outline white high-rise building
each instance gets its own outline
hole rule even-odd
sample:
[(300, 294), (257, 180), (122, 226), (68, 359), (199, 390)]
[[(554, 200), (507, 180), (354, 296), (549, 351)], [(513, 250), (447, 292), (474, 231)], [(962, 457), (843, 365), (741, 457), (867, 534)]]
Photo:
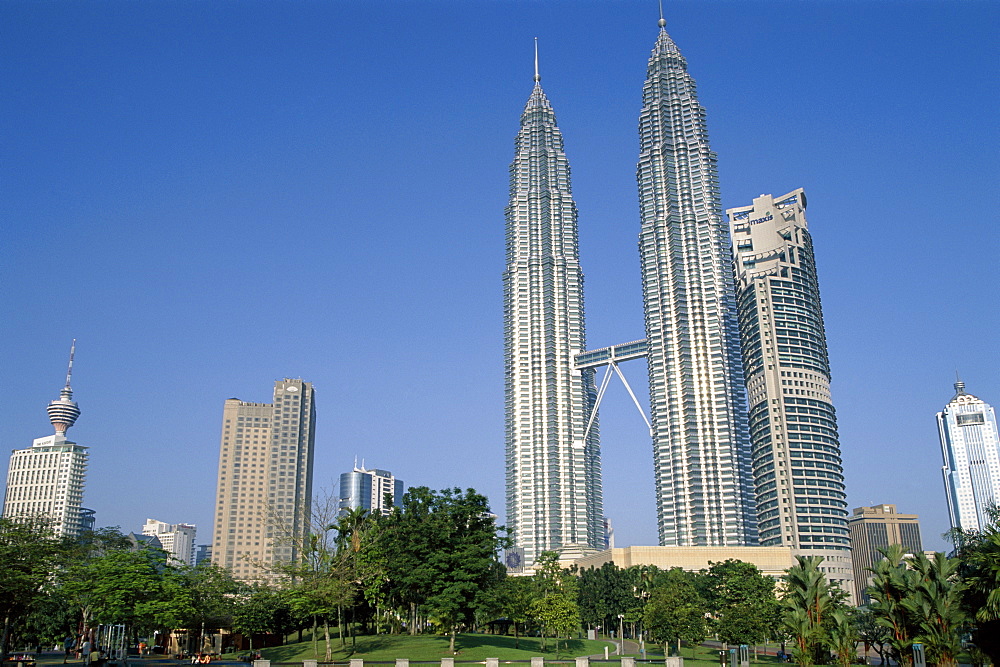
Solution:
[(1000, 441), (994, 408), (982, 400), (966, 392), (964, 383), (960, 380), (955, 383), (956, 394), (937, 416), (938, 428), (944, 463), (942, 469), (951, 526), (968, 531), (985, 529), (989, 524), (988, 507), (1000, 505)]
[(761, 195), (749, 206), (728, 209), (736, 283), (744, 369), (749, 399), (749, 423), (752, 442), (752, 463), (760, 546), (791, 546), (798, 555), (819, 555), (825, 559), (820, 567), (829, 579), (853, 595), (854, 587), (845, 485), (835, 412), (830, 393), (830, 368), (814, 253), (806, 217), (806, 195), (799, 189), (778, 197)]
[(661, 17), (659, 35), (648, 63), (639, 127), (640, 153), (637, 170), (641, 221), (639, 241), (644, 302), (659, 538), (661, 546), (732, 546), (757, 544), (757, 539), (743, 376), (728, 228), (722, 216), (715, 155), (709, 145), (705, 111), (698, 101), (696, 87), (681, 53), (665, 29), (666, 22)]
[(164, 550), (168, 552), (175, 561), (185, 565), (194, 566), (194, 542), (196, 535), (196, 526), (189, 524), (171, 524), (153, 519), (147, 518), (142, 530), (142, 534), (148, 536), (157, 536)]
[(74, 340), (71, 350), (65, 387), (61, 390), (59, 399), (50, 402), (47, 411), (56, 434), (34, 440), (30, 448), (13, 451), (9, 463), (3, 513), (5, 518), (36, 517), (50, 522), (56, 535), (77, 537), (83, 528), (81, 509), (87, 463), (87, 448), (66, 439), (66, 431), (76, 422), (81, 410), (72, 399), (71, 378), (75, 344)]
[(604, 541), (599, 440), (596, 422), (584, 438), (595, 397), (594, 370), (574, 370), (574, 355), (585, 350), (583, 277), (578, 258), (577, 209), (571, 191), (569, 166), (554, 112), (539, 83), (536, 58), (535, 84), (521, 118), (521, 126), (515, 141), (516, 154), (510, 168), (510, 197), (506, 212), (506, 268), (503, 274), (504, 287), (506, 494), (507, 528), (516, 548), (524, 550), (524, 564), (530, 565), (542, 551), (568, 547), (600, 549)]

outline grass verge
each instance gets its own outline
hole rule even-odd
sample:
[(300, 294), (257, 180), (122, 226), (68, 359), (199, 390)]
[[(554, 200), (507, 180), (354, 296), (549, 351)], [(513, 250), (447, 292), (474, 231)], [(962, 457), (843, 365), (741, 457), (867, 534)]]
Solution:
[[(370, 661), (392, 661), (399, 657), (417, 661), (426, 660), (430, 661), (439, 660), (443, 657), (453, 657), (458, 661), (474, 661), (496, 658), (503, 660), (527, 660), (534, 656), (541, 656), (550, 659), (602, 654), (610, 642), (575, 639), (560, 641), (560, 649), (557, 655), (554, 639), (547, 639), (547, 650), (541, 651), (541, 639), (536, 637), (521, 637), (515, 646), (515, 639), (509, 636), (462, 633), (456, 637), (456, 654), (452, 655), (448, 650), (450, 638), (440, 635), (392, 635), (358, 636), (353, 651), (349, 638), (346, 647), (342, 648), (338, 638), (332, 636), (333, 660), (340, 661), (352, 658), (360, 658)], [(312, 641), (262, 649), (262, 657), (275, 662), (300, 662), (305, 659), (324, 659), (325, 645), (321, 637), (317, 645), (319, 656), (314, 655)], [(612, 654), (615, 648), (611, 645)]]

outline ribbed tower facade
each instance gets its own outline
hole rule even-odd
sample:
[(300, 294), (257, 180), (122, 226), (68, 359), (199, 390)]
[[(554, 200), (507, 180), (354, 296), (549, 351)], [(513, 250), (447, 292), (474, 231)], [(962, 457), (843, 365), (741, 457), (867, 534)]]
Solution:
[(503, 275), (505, 307), (505, 394), (507, 527), (516, 547), (524, 549), (524, 563), (531, 564), (542, 551), (573, 545), (599, 549), (603, 543), (602, 500), (599, 441), (596, 419), (586, 439), (584, 435), (595, 396), (594, 371), (574, 371), (573, 355), (585, 350), (583, 280), (578, 256), (577, 209), (571, 193), (570, 170), (554, 112), (541, 87), (536, 70), (535, 85), (521, 117), (521, 127), (515, 141), (516, 153), (510, 168), (510, 200), (506, 212), (506, 269)]
[(760, 546), (792, 546), (797, 554), (823, 556), (822, 571), (846, 591), (854, 592), (854, 570), (852, 566), (845, 485), (835, 412), (830, 393), (830, 369), (813, 246), (806, 219), (806, 196), (801, 188), (781, 196), (761, 195), (751, 205), (727, 210), (732, 238), (744, 368), (749, 398), (749, 421), (752, 444), (752, 468), (756, 497)]
[(71, 348), (66, 383), (58, 399), (50, 402), (47, 411), (56, 434), (33, 440), (32, 447), (13, 451), (10, 460), (2, 516), (9, 518), (21, 517), (36, 518), (49, 522), (54, 533), (61, 536), (76, 537), (85, 529), (82, 504), (88, 453), (86, 448), (66, 439), (66, 431), (73, 426), (80, 414), (80, 409), (72, 398), (71, 378), (75, 344)]
[(984, 531), (990, 523), (990, 506), (1000, 506), (1000, 439), (995, 409), (983, 400), (966, 392), (964, 383), (960, 380), (955, 383), (956, 394), (937, 416), (938, 429), (943, 458), (943, 474), (951, 527), (969, 531)]
[(666, 31), (661, 18), (659, 35), (649, 60), (639, 124), (640, 154), (637, 171), (641, 220), (639, 240), (648, 352), (651, 415), (660, 545), (719, 546), (756, 544), (755, 514), (749, 467), (750, 456), (728, 229), (722, 218), (715, 154), (710, 150), (704, 109), (698, 102), (694, 79), (688, 74), (686, 61)]

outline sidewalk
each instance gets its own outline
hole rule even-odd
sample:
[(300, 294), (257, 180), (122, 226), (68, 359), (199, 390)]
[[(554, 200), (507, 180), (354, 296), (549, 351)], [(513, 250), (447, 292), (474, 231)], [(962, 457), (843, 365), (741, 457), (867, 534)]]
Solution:
[[(127, 661), (130, 667), (154, 666), (161, 667), (168, 665), (175, 667), (190, 664), (190, 659), (177, 660), (169, 657), (157, 654), (141, 657), (135, 653), (127, 657)], [(35, 664), (39, 666), (52, 666), (63, 665), (63, 653), (48, 651), (38, 655), (31, 653), (36, 659)], [(225, 665), (229, 666), (240, 665), (246, 667), (248, 663), (232, 660), (217, 660), (213, 659), (209, 665)], [(85, 665), (85, 660), (71, 657), (65, 664), (79, 667)], [(104, 663), (109, 666), (119, 664), (113, 660)], [(11, 656), (21, 652), (10, 652)]]

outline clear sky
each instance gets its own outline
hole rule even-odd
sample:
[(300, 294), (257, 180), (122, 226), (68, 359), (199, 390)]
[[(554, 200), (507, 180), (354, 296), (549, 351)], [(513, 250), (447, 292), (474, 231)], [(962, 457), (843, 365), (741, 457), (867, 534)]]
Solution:
[[(1, 447), (15, 450), (51, 432), (44, 409), (61, 388), (71, 338), (79, 339), (73, 387), (83, 413), (69, 437), (91, 449), (84, 505), (97, 510), (98, 524), (138, 530), (146, 518), (198, 524), (201, 542), (210, 539), (223, 400), (269, 401), (274, 379), (299, 376), (317, 387), (316, 489), (331, 489), (358, 456), (414, 485), (475, 487), (503, 514), (502, 289), (507, 174), (520, 115), (532, 87), (533, 37), (539, 37), (542, 83), (555, 109), (574, 174), (590, 348), (644, 337), (637, 247), (636, 130), (646, 63), (657, 33), (656, 1), (569, 0), (48, 2), (9, 0), (0, 4), (0, 318)], [(748, 205), (754, 196), (805, 187), (819, 268), (850, 507), (888, 502), (920, 515), (927, 547), (942, 548), (947, 523), (934, 414), (952, 397), (956, 369), (971, 393), (1000, 406), (998, 338), (998, 105), (1000, 3), (987, 0), (669, 1), (664, 3), (668, 30), (686, 56), (707, 113), (725, 207)], [(620, 384), (601, 413), (606, 508), (620, 546), (656, 542), (651, 449), (647, 431)], [(645, 395), (645, 368), (632, 361), (623, 370)]]

